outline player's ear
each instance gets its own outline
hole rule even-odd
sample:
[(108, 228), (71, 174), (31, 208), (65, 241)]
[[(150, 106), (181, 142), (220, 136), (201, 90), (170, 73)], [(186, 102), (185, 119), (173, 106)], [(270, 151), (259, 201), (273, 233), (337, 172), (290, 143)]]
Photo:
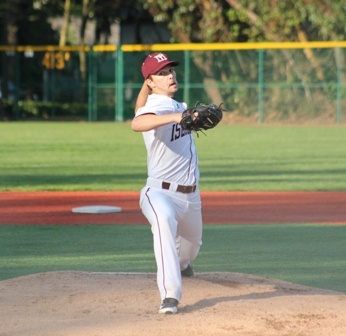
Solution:
[(148, 86), (151, 90), (156, 86), (153, 80), (152, 79), (150, 75), (149, 77), (146, 81), (146, 82)]

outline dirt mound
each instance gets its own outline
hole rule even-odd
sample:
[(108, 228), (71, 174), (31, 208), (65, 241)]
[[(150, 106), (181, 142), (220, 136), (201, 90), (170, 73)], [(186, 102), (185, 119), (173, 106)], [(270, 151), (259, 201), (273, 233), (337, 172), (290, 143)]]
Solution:
[(207, 335), (276, 336), (285, 335), (344, 336), (346, 323), (346, 294), (302, 286), (286, 282), (237, 273), (198, 273), (192, 278), (183, 278), (183, 298), (177, 315), (158, 315), (159, 297), (154, 273), (132, 273), (128, 274), (73, 272), (42, 273), (6, 280), (0, 282), (0, 296), (1, 336), (71, 336), (160, 335)]

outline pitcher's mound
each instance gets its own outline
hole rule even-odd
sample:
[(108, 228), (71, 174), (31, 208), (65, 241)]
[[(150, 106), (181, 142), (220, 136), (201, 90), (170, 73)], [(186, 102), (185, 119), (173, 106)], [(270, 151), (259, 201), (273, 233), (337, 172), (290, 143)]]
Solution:
[(160, 303), (155, 274), (147, 273), (133, 273), (127, 274), (109, 273), (61, 272), (49, 272), (0, 281), (0, 295), (1, 336), (85, 336), (146, 335), (150, 336), (163, 335), (213, 336), (218, 335), (267, 336), (276, 335), (305, 336), (344, 336), (346, 323), (346, 294), (302, 286), (290, 283), (237, 273), (197, 273), (194, 278), (183, 278), (183, 295), (177, 315), (161, 315), (157, 313)]

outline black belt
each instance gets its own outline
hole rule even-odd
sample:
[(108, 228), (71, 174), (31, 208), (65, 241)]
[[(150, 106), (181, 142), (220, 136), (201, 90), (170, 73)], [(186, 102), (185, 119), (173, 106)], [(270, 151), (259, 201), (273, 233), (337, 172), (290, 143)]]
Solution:
[[(178, 185), (176, 190), (177, 192), (186, 193), (192, 193), (196, 191), (196, 185), (192, 186), (190, 186)], [(162, 182), (162, 189), (169, 190), (171, 185), (171, 183), (167, 182)]]

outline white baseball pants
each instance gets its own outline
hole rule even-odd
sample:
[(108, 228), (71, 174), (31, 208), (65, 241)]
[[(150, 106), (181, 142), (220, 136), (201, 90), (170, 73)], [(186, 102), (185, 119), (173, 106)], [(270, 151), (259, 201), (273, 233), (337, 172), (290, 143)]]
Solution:
[(166, 190), (148, 185), (142, 189), (140, 199), (140, 206), (144, 215), (150, 223), (153, 236), (154, 252), (157, 265), (157, 282), (162, 302), (166, 298), (174, 298), (180, 301), (182, 296), (182, 287), (181, 270), (183, 270), (188, 266), (189, 262), (196, 258), (202, 244), (202, 224), (201, 203), (200, 194), (198, 190), (192, 193), (186, 194), (170, 190)]

